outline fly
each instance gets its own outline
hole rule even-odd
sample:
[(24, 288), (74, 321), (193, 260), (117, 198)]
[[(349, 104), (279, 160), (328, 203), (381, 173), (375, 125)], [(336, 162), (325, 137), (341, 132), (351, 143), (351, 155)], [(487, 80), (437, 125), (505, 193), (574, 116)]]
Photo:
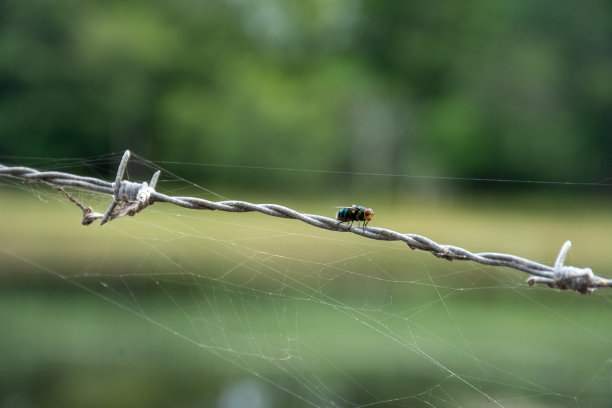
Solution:
[(344, 222), (350, 223), (348, 227), (352, 226), (354, 221), (360, 222), (359, 221), (363, 222), (363, 228), (365, 232), (365, 226), (374, 218), (375, 214), (371, 208), (367, 208), (353, 204), (351, 207), (336, 207), (341, 209), (336, 213), (336, 219), (340, 221), (341, 223)]

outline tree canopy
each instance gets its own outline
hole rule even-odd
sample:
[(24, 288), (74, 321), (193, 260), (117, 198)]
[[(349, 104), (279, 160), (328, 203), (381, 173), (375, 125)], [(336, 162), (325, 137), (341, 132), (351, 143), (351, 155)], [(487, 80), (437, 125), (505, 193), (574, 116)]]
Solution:
[(357, 172), (589, 182), (598, 181), (612, 173), (612, 4), (603, 0), (584, 2), (478, 0), (450, 1), (309, 0), (305, 1), (263, 0), (169, 1), (7, 0), (0, 2), (0, 155), (89, 156), (130, 148), (152, 159)]

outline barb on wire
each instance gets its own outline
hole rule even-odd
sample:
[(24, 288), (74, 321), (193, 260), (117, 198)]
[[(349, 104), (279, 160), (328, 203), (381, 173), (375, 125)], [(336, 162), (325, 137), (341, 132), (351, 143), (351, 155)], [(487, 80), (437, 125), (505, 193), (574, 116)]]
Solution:
[[(300, 213), (292, 209), (276, 204), (256, 204), (240, 201), (225, 201), (215, 202), (193, 197), (170, 196), (157, 192), (155, 188), (161, 172), (157, 171), (149, 182), (135, 183), (123, 179), (131, 153), (127, 149), (119, 166), (114, 183), (90, 177), (86, 177), (60, 172), (43, 172), (27, 167), (8, 167), (0, 164), (0, 176), (6, 176), (49, 185), (65, 193), (70, 201), (80, 207), (83, 212), (82, 225), (88, 225), (97, 219), (101, 219), (100, 226), (116, 218), (127, 215), (132, 216), (156, 202), (164, 202), (190, 209), (235, 212), (259, 212), (276, 217), (296, 219), (319, 228), (336, 231), (350, 232), (371, 239), (390, 241), (404, 241), (411, 249), (429, 252), (438, 257), (449, 260), (460, 260), (471, 261), (490, 266), (502, 266), (526, 272), (531, 276), (527, 281), (529, 285), (544, 284), (552, 288), (563, 289), (570, 289), (583, 294), (588, 294), (601, 287), (612, 287), (612, 280), (596, 276), (590, 268), (581, 268), (564, 265), (565, 258), (571, 246), (570, 240), (565, 242), (554, 266), (545, 265), (513, 255), (498, 253), (474, 253), (456, 246), (439, 244), (429, 238), (414, 234), (403, 234), (388, 229), (372, 227), (356, 228), (325, 216)], [(113, 200), (104, 214), (98, 213), (80, 203), (64, 190), (64, 187), (74, 187), (96, 192), (112, 195)]]
[(151, 194), (153, 193), (160, 175), (160, 171), (155, 172), (151, 180), (149, 186), (146, 182), (140, 183), (136, 183), (123, 180), (128, 161), (131, 155), (130, 151), (126, 149), (120, 164), (113, 187), (113, 200), (106, 212), (101, 218), (100, 226), (111, 220), (126, 215), (132, 216), (144, 209), (149, 205), (154, 203), (151, 200)]

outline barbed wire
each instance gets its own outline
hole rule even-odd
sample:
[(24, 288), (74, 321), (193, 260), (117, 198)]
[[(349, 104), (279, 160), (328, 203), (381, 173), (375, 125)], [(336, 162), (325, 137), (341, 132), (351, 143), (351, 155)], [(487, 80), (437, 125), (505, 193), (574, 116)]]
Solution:
[[(554, 266), (549, 266), (510, 254), (486, 252), (482, 253), (474, 253), (456, 246), (439, 244), (429, 238), (414, 234), (404, 234), (388, 229), (373, 227), (355, 227), (331, 218), (314, 214), (303, 214), (287, 207), (276, 204), (257, 204), (241, 201), (222, 201), (216, 202), (194, 197), (170, 196), (154, 191), (160, 175), (160, 171), (155, 172), (149, 183), (145, 182), (138, 183), (129, 181), (123, 179), (131, 154), (128, 149), (122, 157), (114, 183), (91, 177), (84, 177), (68, 173), (53, 171), (43, 172), (27, 167), (8, 167), (0, 164), (0, 175), (20, 179), (30, 182), (38, 182), (46, 184), (62, 192), (83, 211), (82, 225), (88, 225), (100, 218), (100, 226), (112, 220), (127, 215), (132, 216), (156, 202), (164, 202), (190, 209), (235, 212), (257, 212), (276, 217), (295, 219), (319, 228), (336, 231), (349, 232), (371, 239), (389, 241), (404, 241), (411, 249), (430, 252), (437, 257), (451, 261), (456, 260), (471, 261), (485, 265), (506, 267), (525, 272), (530, 275), (527, 281), (528, 285), (545, 284), (551, 288), (570, 289), (583, 294), (589, 294), (601, 287), (612, 287), (612, 280), (595, 275), (590, 268), (582, 268), (564, 265), (565, 258), (571, 246), (571, 242), (567, 241), (563, 244)], [(66, 191), (63, 187), (72, 187), (112, 195), (114, 199), (104, 214), (96, 212), (82, 204)]]

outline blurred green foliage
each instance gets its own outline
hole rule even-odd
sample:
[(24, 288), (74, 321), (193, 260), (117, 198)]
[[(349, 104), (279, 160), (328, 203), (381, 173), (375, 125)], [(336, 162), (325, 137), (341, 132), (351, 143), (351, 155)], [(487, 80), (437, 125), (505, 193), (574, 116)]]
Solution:
[[(174, 1), (4, 0), (0, 2), (0, 155), (37, 156), (93, 156), (130, 148), (149, 159), (342, 171), (562, 181), (599, 181), (612, 173), (611, 110), (612, 104), (612, 3), (602, 0), (581, 3), (546, 0), (524, 1), (491, 0), (386, 2), (375, 0), (300, 1), (268, 0), (178, 0)], [(252, 172), (242, 175), (242, 186), (267, 183)], [(202, 176), (201, 169), (194, 168), (190, 177)]]

